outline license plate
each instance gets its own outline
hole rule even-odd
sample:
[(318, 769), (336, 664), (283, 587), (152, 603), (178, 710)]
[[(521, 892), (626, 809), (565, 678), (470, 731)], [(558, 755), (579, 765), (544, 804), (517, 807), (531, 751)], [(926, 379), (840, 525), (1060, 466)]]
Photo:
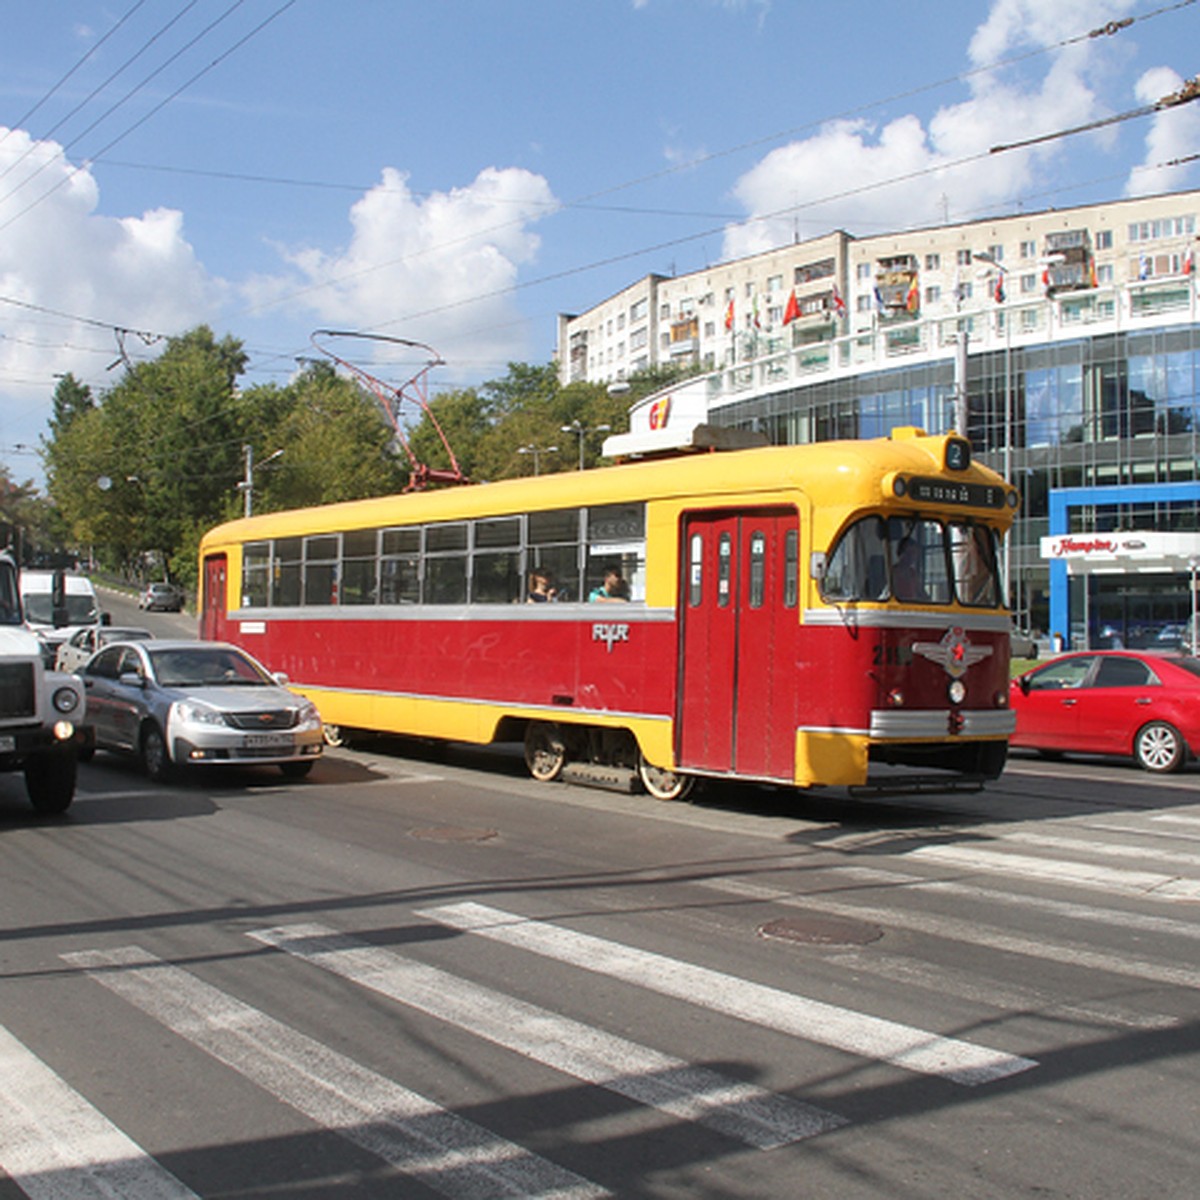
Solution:
[(7, 753), (15, 751), (16, 745), (16, 740), (14, 736), (10, 735), (0, 735), (0, 753)]
[(248, 747), (259, 748), (291, 747), (293, 743), (293, 736), (289, 733), (278, 733), (274, 734), (251, 734), (246, 737), (245, 743)]

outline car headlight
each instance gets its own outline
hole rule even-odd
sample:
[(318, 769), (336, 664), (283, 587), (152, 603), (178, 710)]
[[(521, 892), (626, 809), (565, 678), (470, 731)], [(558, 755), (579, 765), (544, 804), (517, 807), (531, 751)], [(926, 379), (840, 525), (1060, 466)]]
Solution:
[(56, 711), (62, 714), (72, 713), (79, 705), (79, 694), (72, 688), (60, 688), (53, 693), (52, 702)]
[(319, 713), (315, 705), (310, 701), (304, 701), (300, 706), (297, 714), (298, 724), (301, 726), (308, 726), (319, 724), (321, 720)]
[(177, 702), (175, 706), (175, 712), (178, 719), (185, 723), (220, 726), (226, 725), (224, 714), (218, 710), (205, 705), (193, 702)]

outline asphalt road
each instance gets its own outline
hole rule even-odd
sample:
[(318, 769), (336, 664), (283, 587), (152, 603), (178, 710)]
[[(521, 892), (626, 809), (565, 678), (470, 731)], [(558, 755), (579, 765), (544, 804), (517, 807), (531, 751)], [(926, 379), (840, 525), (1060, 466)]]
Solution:
[(33, 818), (17, 777), (0, 780), (0, 1200), (18, 1197), (621, 1197), (1193, 1197), (1200, 1158), (1200, 771), (1164, 781), (1118, 765), (1021, 760), (984, 794), (870, 801), (718, 787), (683, 806), (527, 778), (517, 755), (395, 742), (332, 752), (297, 786), (271, 770), (154, 786), (132, 764), (98, 753), (65, 820)]

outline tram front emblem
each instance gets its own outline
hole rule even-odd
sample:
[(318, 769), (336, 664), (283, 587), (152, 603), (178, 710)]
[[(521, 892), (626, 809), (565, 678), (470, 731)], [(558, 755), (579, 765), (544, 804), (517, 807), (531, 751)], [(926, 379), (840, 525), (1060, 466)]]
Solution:
[(971, 644), (963, 627), (950, 627), (939, 642), (915, 642), (912, 647), (914, 652), (941, 666), (951, 678), (960, 678), (969, 667), (990, 656), (994, 648), (990, 645)]

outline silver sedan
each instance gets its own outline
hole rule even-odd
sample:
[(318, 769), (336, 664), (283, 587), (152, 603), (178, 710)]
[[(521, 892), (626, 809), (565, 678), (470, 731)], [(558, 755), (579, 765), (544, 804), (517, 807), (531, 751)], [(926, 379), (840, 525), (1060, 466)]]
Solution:
[(219, 642), (162, 641), (114, 643), (98, 651), (80, 673), (87, 691), (87, 715), (97, 748), (136, 755), (152, 779), (165, 780), (176, 767), (196, 765), (277, 765), (289, 778), (306, 775), (322, 751), (323, 725), (314, 704), (285, 687), (283, 677), (274, 677), (240, 648)]

